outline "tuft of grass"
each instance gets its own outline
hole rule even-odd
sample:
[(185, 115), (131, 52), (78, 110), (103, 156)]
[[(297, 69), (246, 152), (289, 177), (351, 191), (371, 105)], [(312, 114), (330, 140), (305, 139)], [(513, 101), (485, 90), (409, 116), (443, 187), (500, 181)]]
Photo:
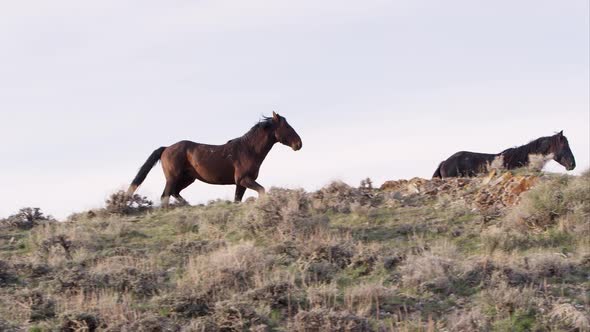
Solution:
[(566, 327), (577, 330), (582, 331), (586, 331), (590, 330), (590, 316), (587, 311), (585, 312), (580, 310), (580, 309), (569, 303), (564, 303), (554, 306), (549, 315), (552, 320), (564, 325)]
[(457, 249), (451, 242), (442, 242), (435, 244), (427, 250), (417, 254), (410, 254), (400, 268), (402, 276), (402, 284), (406, 287), (410, 287), (417, 290), (424, 289), (441, 292), (446, 292), (451, 289), (453, 280), (462, 270), (462, 262)]
[(587, 173), (577, 178), (573, 178), (569, 176), (558, 176), (540, 184), (525, 194), (520, 205), (511, 211), (507, 218), (506, 222), (512, 226), (537, 231), (543, 231), (558, 224), (560, 219), (568, 217), (570, 223), (577, 223), (586, 224), (590, 215), (590, 177)]

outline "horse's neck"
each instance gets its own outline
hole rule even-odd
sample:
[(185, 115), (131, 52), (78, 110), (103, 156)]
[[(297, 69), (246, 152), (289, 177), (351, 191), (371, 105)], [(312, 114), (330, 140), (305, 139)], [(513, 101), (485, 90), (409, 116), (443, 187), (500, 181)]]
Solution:
[(254, 152), (256, 158), (261, 160), (260, 161), (264, 160), (276, 142), (273, 135), (265, 130), (258, 130), (250, 139), (246, 140), (245, 144), (248, 144), (249, 150)]
[(513, 148), (508, 150), (498, 155), (502, 155), (504, 158), (505, 167), (510, 169), (524, 166), (528, 166), (531, 161), (537, 163), (541, 161), (547, 162), (553, 158), (553, 153), (551, 149), (541, 150), (529, 150), (526, 145), (521, 147)]

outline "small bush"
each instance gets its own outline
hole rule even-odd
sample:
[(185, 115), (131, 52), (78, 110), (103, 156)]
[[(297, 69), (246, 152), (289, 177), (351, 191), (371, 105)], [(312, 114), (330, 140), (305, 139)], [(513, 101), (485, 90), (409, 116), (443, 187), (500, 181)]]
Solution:
[(389, 298), (393, 298), (395, 290), (384, 286), (382, 281), (377, 282), (364, 283), (348, 288), (345, 292), (345, 303), (349, 311), (353, 312), (362, 317), (373, 317), (378, 316), (381, 309), (380, 305), (384, 303)]
[(588, 216), (590, 216), (590, 177), (587, 171), (584, 175), (577, 178), (572, 178), (568, 176), (560, 176), (540, 184), (523, 195), (521, 204), (510, 213), (507, 217), (507, 221), (509, 225), (520, 226), (524, 226), (528, 229), (541, 230), (545, 230), (556, 225), (560, 218), (564, 217), (569, 214), (574, 214), (577, 216), (576, 221), (581, 223), (588, 222)]
[(44, 215), (40, 208), (35, 208), (27, 207), (19, 210), (19, 212), (4, 219), (0, 219), (0, 226), (9, 227), (13, 227), (24, 230), (28, 230), (40, 224), (50, 222), (54, 222), (55, 220), (53, 217)]
[(212, 317), (218, 330), (223, 331), (246, 331), (261, 327), (261, 325), (268, 325), (268, 318), (262, 315), (255, 310), (249, 302), (243, 302), (223, 301), (217, 303)]
[(158, 305), (167, 309), (172, 315), (187, 318), (196, 318), (205, 316), (211, 313), (213, 308), (209, 295), (205, 293), (198, 293), (191, 290), (179, 290), (158, 299)]
[(482, 311), (481, 307), (475, 307), (473, 308), (469, 308), (457, 310), (452, 313), (448, 316), (448, 320), (447, 325), (450, 329), (450, 331), (491, 331), (491, 323), (489, 318)]
[(522, 250), (530, 247), (534, 244), (534, 240), (531, 236), (511, 228), (491, 226), (483, 232), (481, 238), (487, 253), (490, 254), (494, 253), (498, 249), (506, 251), (510, 251), (518, 249)]
[(129, 197), (125, 191), (119, 191), (114, 193), (106, 200), (106, 204), (105, 208), (106, 212), (110, 214), (123, 215), (130, 215), (148, 211), (152, 209), (153, 202), (147, 199), (147, 197), (142, 196), (135, 194), (133, 196)]
[(164, 272), (152, 271), (143, 271), (134, 267), (121, 267), (115, 266), (107, 270), (96, 273), (90, 276), (92, 284), (99, 288), (110, 289), (121, 293), (128, 292), (140, 298), (153, 296), (159, 294), (159, 292), (164, 286), (167, 277)]
[(296, 287), (291, 283), (285, 281), (281, 282), (270, 282), (258, 288), (252, 290), (246, 293), (244, 297), (256, 303), (265, 305), (273, 309), (289, 309), (289, 307), (296, 307), (300, 302), (296, 293)]
[(268, 194), (262, 197), (256, 201), (251, 210), (244, 226), (256, 235), (269, 236), (269, 230), (272, 231), (273, 238), (281, 241), (290, 240), (304, 240), (311, 234), (327, 227), (327, 220), (322, 218), (313, 217), (311, 213), (309, 200), (303, 190), (288, 190), (275, 188), (271, 188)]
[(73, 250), (75, 250), (75, 246), (71, 240), (65, 235), (55, 235), (57, 236), (52, 236), (42, 241), (42, 242), (38, 249), (40, 256), (46, 259), (49, 254), (54, 251), (54, 248), (58, 248), (67, 260), (71, 260)]
[(499, 320), (509, 316), (517, 311), (526, 312), (536, 307), (538, 303), (534, 296), (536, 291), (530, 286), (521, 286), (513, 287), (506, 279), (506, 277), (499, 273), (495, 273), (492, 277), (492, 281), (489, 287), (483, 290), (480, 296), (480, 300), (486, 309), (493, 315), (495, 319)]
[(573, 264), (565, 257), (557, 253), (540, 253), (525, 258), (525, 263), (528, 268), (530, 274), (539, 281), (545, 278), (563, 278), (569, 275), (573, 272), (574, 268)]
[(182, 328), (178, 324), (171, 319), (165, 317), (161, 317), (156, 315), (147, 313), (132, 321), (121, 324), (112, 328), (111, 331), (150, 331), (173, 332), (180, 332)]
[(243, 243), (214, 251), (206, 255), (196, 256), (190, 258), (186, 268), (186, 273), (179, 282), (181, 286), (184, 286), (190, 289), (196, 289), (210, 294), (211, 297), (218, 299), (224, 298), (228, 293), (235, 292), (242, 292), (254, 286), (254, 278), (264, 273), (268, 270), (270, 263), (261, 250), (250, 243)]
[(307, 246), (300, 248), (302, 252), (297, 264), (304, 277), (306, 282), (315, 283), (322, 283), (331, 281), (336, 275), (340, 271), (349, 265), (353, 256), (352, 243), (338, 243), (334, 238), (322, 236), (315, 236), (314, 238), (310, 238)]
[(60, 332), (74, 332), (83, 331), (94, 332), (100, 327), (101, 323), (100, 318), (92, 314), (83, 312), (68, 312), (61, 315), (61, 323)]
[(3, 287), (9, 284), (10, 284), (14, 283), (18, 281), (18, 277), (16, 275), (13, 271), (13, 267), (7, 262), (0, 260), (0, 287)]
[(590, 315), (586, 312), (580, 310), (571, 304), (567, 303), (563, 303), (554, 306), (549, 315), (552, 320), (564, 325), (569, 328), (573, 329), (577, 331), (590, 331)]
[(402, 281), (405, 286), (420, 288), (425, 288), (438, 291), (445, 291), (449, 290), (455, 277), (461, 273), (461, 260), (456, 247), (450, 243), (441, 243), (420, 254), (410, 254), (399, 268), (402, 275)]
[(55, 317), (56, 315), (56, 306), (54, 300), (46, 297), (41, 291), (37, 290), (29, 291), (28, 290), (23, 292), (20, 296), (21, 302), (26, 304), (28, 306), (29, 314), (29, 318), (31, 322), (39, 321)]
[(18, 326), (13, 325), (6, 321), (1, 318), (0, 319), (0, 331), (7, 332), (18, 332), (22, 330), (17, 327)]

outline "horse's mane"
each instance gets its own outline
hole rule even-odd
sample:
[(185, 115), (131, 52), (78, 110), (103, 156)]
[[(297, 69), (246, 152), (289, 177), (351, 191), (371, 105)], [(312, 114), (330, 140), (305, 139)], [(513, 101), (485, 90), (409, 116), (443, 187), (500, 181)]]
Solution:
[(530, 154), (541, 154), (545, 155), (549, 153), (556, 140), (555, 136), (547, 136), (545, 137), (541, 137), (521, 146), (509, 148), (503, 151), (499, 154), (504, 156), (505, 163), (506, 163), (510, 166), (520, 166), (525, 165), (528, 161)]
[(247, 132), (243, 135), (234, 139), (229, 140), (227, 143), (233, 142), (239, 140), (246, 141), (250, 139), (255, 136), (255, 133), (261, 129), (267, 129), (273, 126), (273, 119), (274, 118), (270, 117), (263, 116), (261, 120), (260, 120)]

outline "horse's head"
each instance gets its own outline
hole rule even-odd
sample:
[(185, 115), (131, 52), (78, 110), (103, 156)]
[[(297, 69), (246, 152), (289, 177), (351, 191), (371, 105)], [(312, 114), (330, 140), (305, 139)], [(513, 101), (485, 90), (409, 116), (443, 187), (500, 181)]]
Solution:
[(575, 159), (573, 154), (569, 146), (567, 138), (563, 135), (563, 131), (562, 131), (552, 137), (554, 140), (552, 146), (553, 159), (560, 164), (565, 167), (568, 171), (573, 170), (576, 166)]
[(291, 147), (295, 151), (302, 149), (302, 141), (300, 137), (297, 133), (289, 124), (285, 118), (274, 112), (272, 119), (274, 126), (274, 135), (276, 140), (282, 144)]

